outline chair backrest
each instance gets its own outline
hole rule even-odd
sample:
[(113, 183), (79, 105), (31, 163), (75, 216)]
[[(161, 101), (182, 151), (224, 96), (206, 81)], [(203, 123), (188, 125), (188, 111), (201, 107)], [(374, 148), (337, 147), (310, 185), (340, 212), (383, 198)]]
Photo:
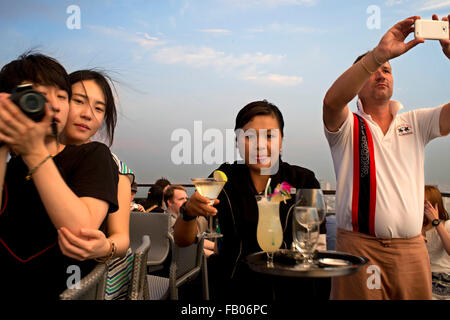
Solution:
[(137, 300), (148, 299), (147, 272), (147, 258), (151, 244), (150, 237), (147, 235), (143, 235), (141, 244), (134, 252), (134, 259), (133, 272), (130, 292), (129, 297), (130, 300)]
[(170, 294), (170, 298), (174, 300), (178, 299), (178, 287), (196, 277), (200, 272), (202, 268), (203, 258), (203, 236), (199, 235), (196, 243), (186, 247), (180, 247), (175, 244), (172, 234), (169, 233), (168, 236), (172, 246), (172, 259), (170, 267), (169, 286)]
[(156, 212), (148, 213), (136, 211), (132, 211), (130, 217), (130, 246), (134, 252), (141, 243), (143, 235), (149, 235), (151, 239), (152, 247), (148, 255), (147, 265), (161, 265), (167, 257), (170, 249), (169, 239), (167, 237), (169, 230), (170, 215), (167, 213), (162, 213)]
[(62, 300), (104, 300), (105, 295), (105, 291), (107, 271), (107, 266), (102, 263), (98, 263), (95, 267), (91, 272), (81, 279), (79, 284), (72, 288), (67, 289), (58, 297)]

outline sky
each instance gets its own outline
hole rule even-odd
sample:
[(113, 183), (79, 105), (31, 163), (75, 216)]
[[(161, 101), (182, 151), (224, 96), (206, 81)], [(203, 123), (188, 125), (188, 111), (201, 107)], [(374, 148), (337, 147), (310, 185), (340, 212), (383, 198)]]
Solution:
[[(119, 118), (112, 150), (136, 173), (137, 183), (152, 183), (162, 175), (174, 183), (190, 183), (190, 178), (207, 176), (223, 162), (233, 156), (233, 132), (235, 118), (239, 110), (249, 102), (265, 99), (279, 107), (285, 119), (285, 133), (283, 143), (283, 161), (312, 169), (319, 180), (336, 184), (330, 150), (323, 134), (322, 102), (326, 92), (338, 76), (347, 69), (358, 55), (374, 48), (387, 30), (397, 22), (415, 14), (429, 20), (434, 12), (441, 17), (450, 13), (450, 0), (384, 0), (380, 1), (282, 0), (222, 0), (114, 1), (110, 0), (80, 1), (23, 0), (13, 1), (0, 0), (0, 33), (3, 44), (0, 53), (0, 65), (4, 65), (29, 49), (34, 49), (56, 58), (71, 72), (81, 69), (96, 68), (106, 71), (114, 80), (118, 100)], [(449, 102), (449, 63), (437, 41), (427, 41), (391, 62), (394, 78), (394, 99), (403, 103), (404, 111), (441, 105)], [(437, 184), (450, 192), (450, 137), (433, 140), (426, 148), (425, 165), (425, 183)], [(178, 149), (183, 146), (184, 163), (180, 163)], [(351, 101), (350, 108), (356, 110), (355, 101)], [(189, 148), (192, 155), (188, 161)]]

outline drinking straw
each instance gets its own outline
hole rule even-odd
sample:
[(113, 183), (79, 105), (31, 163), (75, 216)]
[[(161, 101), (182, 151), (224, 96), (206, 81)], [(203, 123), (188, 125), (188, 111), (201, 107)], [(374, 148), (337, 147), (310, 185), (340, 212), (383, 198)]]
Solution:
[(265, 196), (267, 199), (267, 192), (270, 185), (271, 180), (270, 176), (266, 185), (265, 192)]

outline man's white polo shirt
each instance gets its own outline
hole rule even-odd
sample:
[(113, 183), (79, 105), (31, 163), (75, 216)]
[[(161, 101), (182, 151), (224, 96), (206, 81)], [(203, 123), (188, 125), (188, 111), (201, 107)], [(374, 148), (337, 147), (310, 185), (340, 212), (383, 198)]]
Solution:
[[(393, 120), (385, 136), (370, 115), (365, 113), (360, 100), (357, 101), (358, 109), (357, 114), (363, 117), (368, 125), (373, 138), (376, 172), (375, 235), (380, 238), (410, 238), (418, 235), (421, 231), (424, 206), (424, 149), (427, 143), (433, 139), (440, 136), (439, 117), (443, 106), (426, 109), (420, 109), (400, 114), (397, 112), (403, 107), (399, 102), (390, 101), (390, 109)], [(336, 222), (338, 228), (352, 231), (353, 160), (353, 130), (354, 124), (352, 111), (348, 113), (348, 117), (337, 132), (329, 132), (325, 126), (325, 134), (331, 150), (337, 182), (336, 193)]]

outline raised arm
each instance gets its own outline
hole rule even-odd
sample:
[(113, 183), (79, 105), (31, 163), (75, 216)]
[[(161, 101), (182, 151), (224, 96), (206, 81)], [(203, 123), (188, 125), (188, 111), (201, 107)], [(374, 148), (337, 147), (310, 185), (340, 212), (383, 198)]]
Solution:
[(415, 39), (405, 43), (406, 38), (413, 30), (413, 23), (421, 17), (415, 16), (399, 22), (390, 29), (386, 33), (375, 48), (347, 70), (335, 81), (326, 94), (323, 103), (323, 121), (328, 130), (333, 132), (337, 131), (345, 120), (349, 111), (348, 104), (358, 93), (372, 74), (376, 72), (380, 66), (389, 60), (403, 54), (418, 44), (423, 42), (423, 39)]

